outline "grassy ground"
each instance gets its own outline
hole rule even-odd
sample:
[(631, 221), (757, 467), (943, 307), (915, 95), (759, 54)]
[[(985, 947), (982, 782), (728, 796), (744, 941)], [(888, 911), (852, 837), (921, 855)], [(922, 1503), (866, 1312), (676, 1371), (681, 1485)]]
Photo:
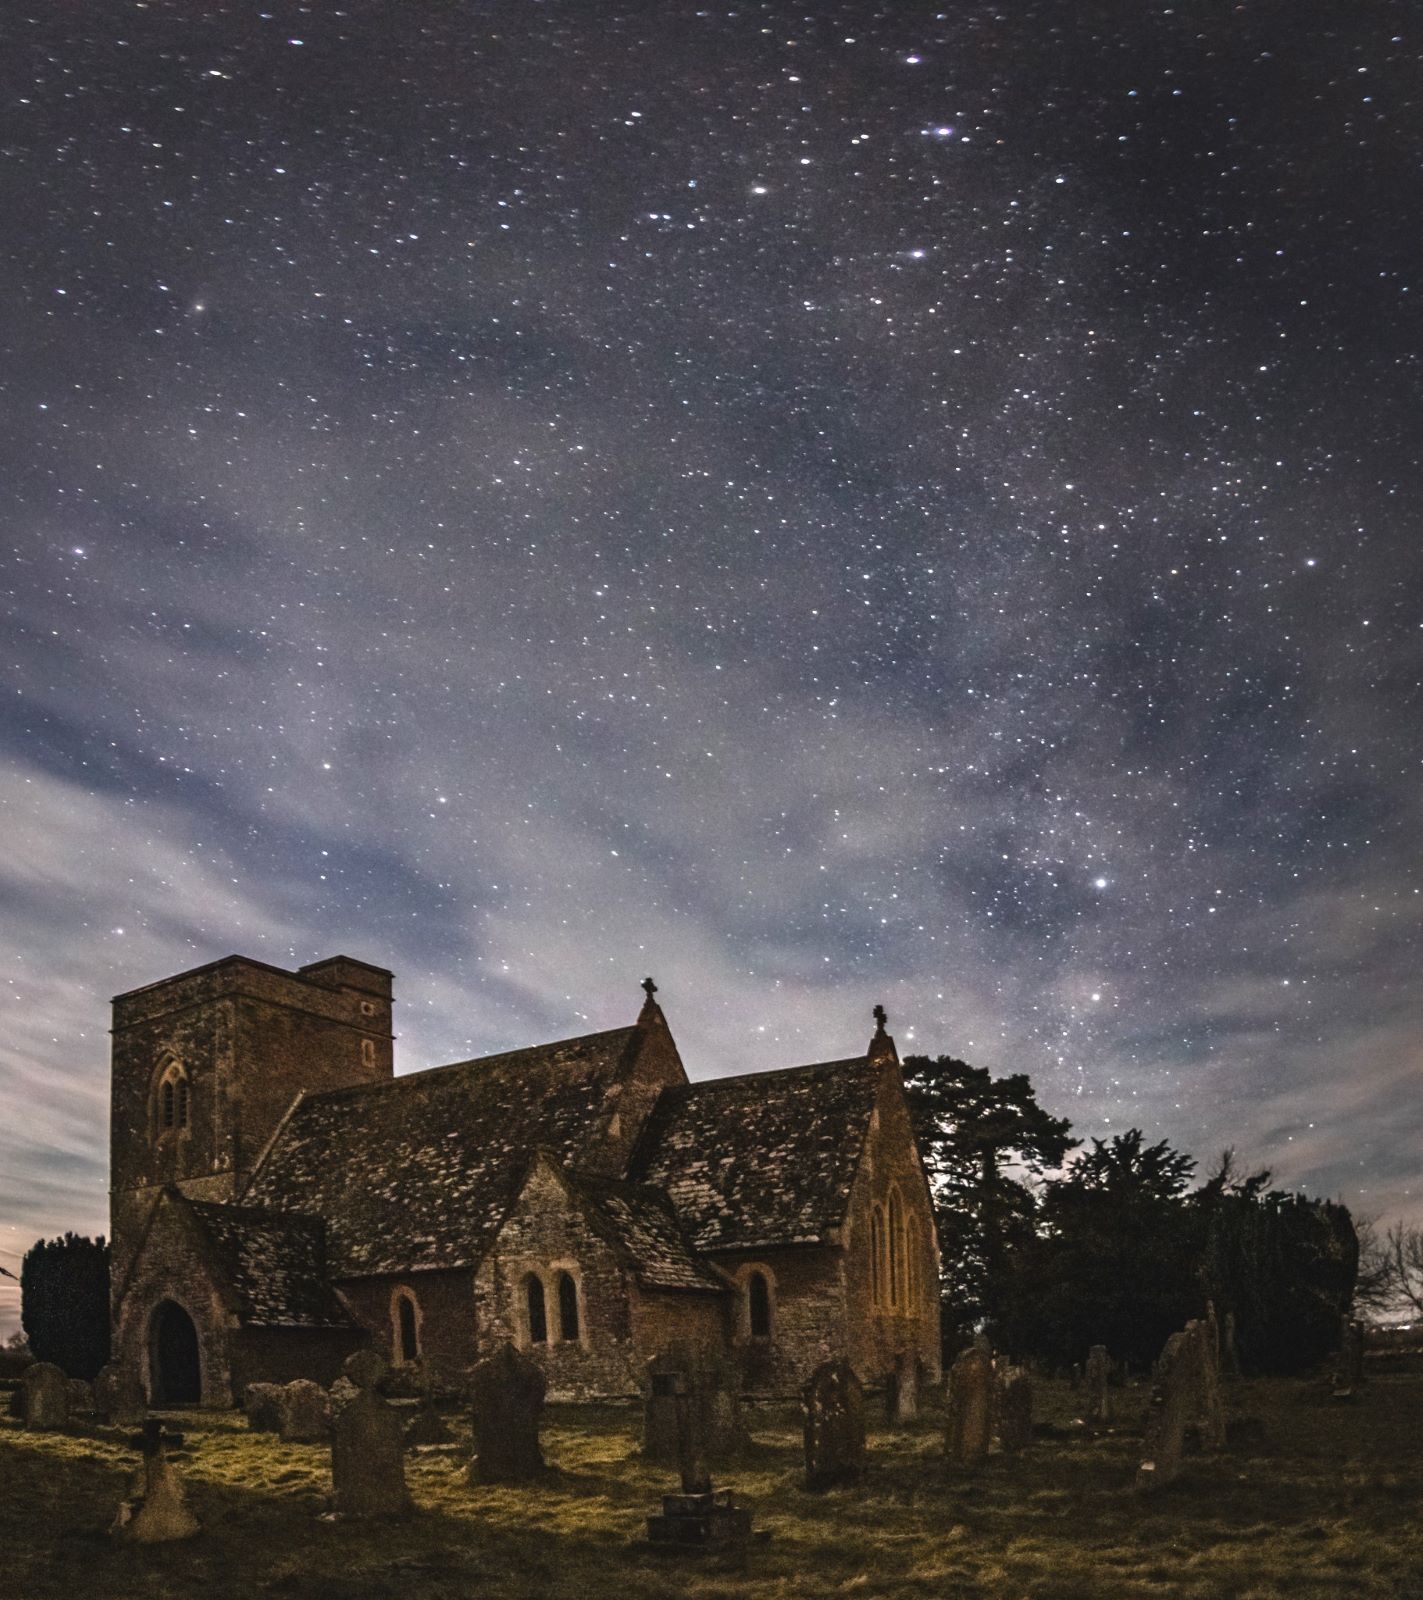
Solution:
[(1423, 1600), (1423, 1377), (1376, 1378), (1358, 1406), (1332, 1406), (1299, 1383), (1244, 1383), (1231, 1390), (1232, 1410), (1264, 1419), (1264, 1442), (1217, 1457), (1192, 1457), (1179, 1483), (1146, 1500), (1130, 1489), (1139, 1443), (1131, 1435), (1145, 1391), (1127, 1391), (1118, 1432), (1092, 1439), (1070, 1428), (1075, 1398), (1061, 1385), (1040, 1385), (1038, 1414), (1062, 1429), (1016, 1460), (997, 1456), (974, 1476), (945, 1470), (933, 1417), (909, 1432), (873, 1434), (870, 1472), (862, 1488), (812, 1495), (801, 1488), (798, 1424), (791, 1412), (755, 1413), (756, 1455), (724, 1480), (751, 1504), (769, 1539), (754, 1546), (744, 1573), (674, 1564), (638, 1548), (644, 1518), (669, 1480), (638, 1460), (633, 1413), (592, 1408), (552, 1412), (544, 1437), (551, 1475), (533, 1488), (467, 1488), (462, 1448), (432, 1447), (413, 1454), (408, 1471), (419, 1512), (405, 1523), (360, 1526), (320, 1520), (329, 1490), (328, 1452), (249, 1434), (239, 1417), (194, 1413), (171, 1418), (191, 1442), (178, 1464), (205, 1531), (191, 1543), (144, 1549), (116, 1546), (105, 1535), (135, 1459), (114, 1432), (93, 1428), (86, 1436), (29, 1434), (0, 1422), (0, 1593), (12, 1600), (233, 1600), (272, 1596), (284, 1600), (532, 1600), (564, 1595), (579, 1600), (819, 1600), (826, 1595), (944, 1600), (1332, 1600)]

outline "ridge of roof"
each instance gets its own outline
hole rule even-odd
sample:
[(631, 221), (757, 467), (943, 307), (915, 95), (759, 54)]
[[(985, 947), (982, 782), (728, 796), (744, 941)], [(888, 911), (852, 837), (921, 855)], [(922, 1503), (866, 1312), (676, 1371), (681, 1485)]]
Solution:
[(800, 1074), (809, 1074), (861, 1067), (878, 1067), (868, 1056), (862, 1055), (830, 1061), (808, 1063), (793, 1067), (774, 1069), (757, 1069), (737, 1074), (730, 1074), (689, 1081), (685, 1084), (669, 1086), (662, 1092), (667, 1095), (681, 1095), (690, 1091), (709, 1090), (714, 1088), (783, 1079)]
[(638, 1032), (636, 1025), (601, 1031), (540, 1044), (415, 1070), (373, 1082), (338, 1086), (330, 1089), (304, 1092), (301, 1107), (344, 1097), (352, 1097), (430, 1081), (433, 1077), (466, 1069), (491, 1068), (523, 1058), (537, 1057), (556, 1050), (568, 1050), (576, 1046), (585, 1046), (623, 1036), (625, 1042)]

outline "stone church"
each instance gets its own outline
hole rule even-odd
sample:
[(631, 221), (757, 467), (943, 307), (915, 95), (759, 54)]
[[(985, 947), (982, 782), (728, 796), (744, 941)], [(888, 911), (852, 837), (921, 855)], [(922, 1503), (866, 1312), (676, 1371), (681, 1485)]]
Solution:
[(939, 1371), (938, 1250), (925, 1173), (912, 1135), (895, 1047), (881, 1010), (866, 1052), (841, 1060), (690, 1083), (652, 984), (632, 1026), (394, 1077), (391, 973), (339, 955), (292, 972), (234, 955), (114, 999), (111, 1126), (112, 1286), (116, 1360), (139, 1371), (154, 1403), (231, 1406), (248, 1382), (310, 1377), (329, 1384), (352, 1349), (373, 1343), (430, 1386), (450, 1385), (494, 1343), (510, 1337), (545, 1367), (551, 1399), (637, 1394), (646, 1360), (674, 1340), (714, 1347), (738, 1365), (749, 1392), (790, 1393), (827, 1356), (845, 1355), (869, 1383), (911, 1359), (932, 1379)]

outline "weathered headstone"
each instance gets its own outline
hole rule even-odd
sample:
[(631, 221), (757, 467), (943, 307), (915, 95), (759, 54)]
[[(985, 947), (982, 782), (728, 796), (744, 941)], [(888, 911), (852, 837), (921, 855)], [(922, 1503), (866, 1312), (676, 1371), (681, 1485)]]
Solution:
[(81, 1418), (93, 1418), (96, 1412), (94, 1390), (90, 1383), (80, 1378), (69, 1378), (68, 1383), (68, 1395), (69, 1415), (71, 1421)]
[(1089, 1426), (1100, 1426), (1111, 1422), (1111, 1400), (1109, 1386), (1111, 1364), (1109, 1355), (1105, 1346), (1098, 1344), (1090, 1347), (1085, 1368), (1086, 1399), (1085, 1419)]
[(752, 1518), (749, 1509), (736, 1505), (729, 1491), (715, 1491), (707, 1464), (706, 1433), (709, 1416), (692, 1376), (685, 1368), (672, 1366), (657, 1375), (661, 1396), (670, 1401), (677, 1432), (677, 1448), (681, 1493), (663, 1496), (661, 1513), (647, 1518), (648, 1539), (655, 1551), (696, 1554), (729, 1553), (744, 1555), (750, 1535)]
[(866, 1430), (863, 1390), (856, 1373), (847, 1361), (839, 1359), (824, 1363), (814, 1371), (802, 1390), (803, 1426), (806, 1486), (816, 1490), (859, 1480), (865, 1468)]
[(409, 1447), (440, 1445), (450, 1443), (454, 1436), (446, 1422), (432, 1404), (426, 1403), (420, 1405), (408, 1420), (403, 1420), (403, 1433), (405, 1445)]
[(648, 1362), (644, 1412), (643, 1455), (648, 1461), (671, 1466), (678, 1461), (677, 1394), (685, 1394), (696, 1415), (698, 1435), (708, 1460), (719, 1464), (737, 1458), (749, 1443), (741, 1417), (735, 1374), (723, 1360), (682, 1347), (675, 1347), (659, 1353)]
[(998, 1404), (998, 1431), (1000, 1443), (1005, 1452), (1014, 1453), (1030, 1446), (1033, 1435), (1032, 1413), (1033, 1405), (1033, 1386), (1030, 1374), (1024, 1368), (1010, 1367), (1005, 1370), (1000, 1381)]
[(470, 1375), (474, 1452), (469, 1471), (469, 1481), (476, 1484), (528, 1480), (545, 1471), (539, 1436), (547, 1379), (538, 1365), (506, 1341), (473, 1368)]
[(903, 1425), (917, 1418), (920, 1362), (916, 1352), (905, 1351), (900, 1353), (890, 1374), (886, 1387), (886, 1419), (893, 1425)]
[(992, 1418), (994, 1381), (991, 1359), (976, 1345), (961, 1353), (950, 1370), (947, 1396), (948, 1414), (945, 1441), (947, 1458), (950, 1464), (971, 1467), (981, 1465), (988, 1455)]
[(1193, 1331), (1171, 1334), (1156, 1365), (1148, 1411), (1142, 1457), (1136, 1478), (1138, 1488), (1150, 1490), (1171, 1482), (1179, 1473), (1186, 1431), (1198, 1408), (1200, 1344)]
[(149, 1419), (141, 1432), (130, 1440), (132, 1447), (142, 1450), (141, 1492), (123, 1503), (110, 1530), (114, 1537), (126, 1542), (147, 1544), (186, 1539), (200, 1532), (200, 1525), (188, 1506), (181, 1484), (166, 1456), (166, 1446), (182, 1444), (182, 1435), (164, 1435), (159, 1419)]
[(147, 1412), (146, 1400), (141, 1383), (132, 1368), (111, 1362), (101, 1369), (94, 1382), (94, 1405), (96, 1413), (102, 1421), (124, 1427), (137, 1427), (145, 1421)]
[(1197, 1412), (1202, 1448), (1213, 1451), (1223, 1449), (1226, 1442), (1226, 1423), (1221, 1391), (1219, 1356), (1219, 1332), (1212, 1310), (1205, 1321), (1188, 1324), (1187, 1332), (1193, 1330), (1198, 1344), (1197, 1385)]
[(69, 1420), (70, 1398), (69, 1380), (59, 1366), (46, 1362), (37, 1362), (25, 1369), (21, 1379), (25, 1428), (31, 1431), (53, 1431), (65, 1428)]
[(329, 1395), (319, 1384), (307, 1379), (297, 1379), (283, 1387), (279, 1404), (280, 1436), (283, 1442), (306, 1443), (323, 1443), (330, 1439), (331, 1411)]
[(341, 1375), (358, 1389), (376, 1389), (384, 1383), (390, 1372), (390, 1363), (382, 1352), (372, 1347), (367, 1347), (350, 1354), (343, 1363)]
[(272, 1383), (254, 1383), (246, 1386), (243, 1393), (243, 1409), (251, 1431), (280, 1433), (282, 1425), (282, 1414), (284, 1385)]
[(376, 1384), (383, 1373), (372, 1363), (360, 1363), (354, 1368), (349, 1360), (339, 1381), (354, 1390), (354, 1396), (338, 1409), (331, 1420), (333, 1489), (336, 1513), (347, 1518), (402, 1517), (412, 1508), (404, 1473), (404, 1430), (401, 1416), (377, 1391)]

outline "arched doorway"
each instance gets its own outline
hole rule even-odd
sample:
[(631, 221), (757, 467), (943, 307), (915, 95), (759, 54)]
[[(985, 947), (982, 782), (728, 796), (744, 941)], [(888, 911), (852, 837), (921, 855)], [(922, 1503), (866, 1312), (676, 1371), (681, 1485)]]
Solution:
[(150, 1390), (152, 1403), (156, 1405), (198, 1404), (201, 1400), (201, 1363), (197, 1332), (191, 1317), (178, 1304), (166, 1299), (154, 1311), (150, 1335)]

